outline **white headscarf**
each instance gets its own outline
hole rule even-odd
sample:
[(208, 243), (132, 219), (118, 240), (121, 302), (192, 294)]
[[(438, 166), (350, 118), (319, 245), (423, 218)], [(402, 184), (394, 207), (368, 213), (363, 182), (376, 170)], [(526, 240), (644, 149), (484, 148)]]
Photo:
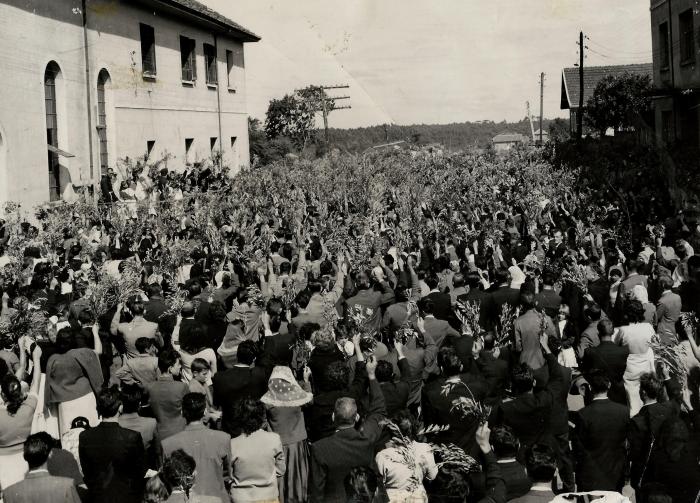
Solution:
[(632, 297), (640, 302), (644, 305), (649, 303), (647, 290), (644, 286), (640, 285), (635, 285), (631, 290)]

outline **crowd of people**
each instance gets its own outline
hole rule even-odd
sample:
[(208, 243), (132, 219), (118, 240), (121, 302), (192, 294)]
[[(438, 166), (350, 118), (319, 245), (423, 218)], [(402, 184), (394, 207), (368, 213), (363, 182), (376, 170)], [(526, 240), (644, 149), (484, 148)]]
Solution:
[(32, 222), (11, 216), (0, 222), (0, 486), (4, 502), (199, 502), (526, 503), (599, 499), (612, 502), (695, 503), (700, 496), (700, 383), (696, 326), (700, 305), (700, 224), (680, 214), (662, 225), (643, 224), (627, 247), (603, 232), (585, 231), (568, 200), (536, 202), (537, 215), (508, 201), (492, 212), (418, 205), (415, 230), (401, 222), (397, 193), (380, 194), (387, 206), (368, 208), (376, 222), (372, 244), (363, 244), (351, 219), (330, 221), (316, 196), (291, 185), (268, 197), (291, 209), (283, 214), (258, 205), (243, 219), (234, 205), (223, 219), (202, 201), (234, 198), (233, 182), (213, 170), (196, 169), (178, 175), (162, 170), (153, 174), (129, 173), (116, 194), (111, 173), (102, 178), (100, 210), (45, 210)]

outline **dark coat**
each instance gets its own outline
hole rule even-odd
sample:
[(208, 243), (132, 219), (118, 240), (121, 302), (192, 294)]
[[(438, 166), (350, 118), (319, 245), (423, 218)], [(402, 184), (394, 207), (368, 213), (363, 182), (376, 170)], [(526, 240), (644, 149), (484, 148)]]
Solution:
[(452, 299), (449, 294), (437, 292), (432, 292), (423, 298), (422, 300), (430, 300), (433, 304), (433, 313), (436, 319), (446, 321), (454, 328), (458, 328), (460, 325), (452, 308)]
[(392, 417), (397, 412), (406, 409), (410, 391), (410, 383), (412, 376), (410, 366), (406, 358), (401, 358), (397, 363), (401, 376), (400, 381), (388, 382), (384, 382), (380, 384), (385, 402), (388, 417)]
[(243, 398), (260, 399), (267, 390), (267, 379), (264, 369), (259, 367), (231, 367), (233, 368), (215, 374), (213, 378), (213, 398), (214, 404), (222, 408), (222, 429), (233, 437), (240, 434), (236, 425), (233, 408), (236, 401)]
[(471, 288), (466, 294), (458, 297), (458, 301), (469, 302), (478, 302), (480, 306), (480, 313), (479, 322), (481, 329), (488, 330), (492, 329), (496, 322), (498, 316), (495, 309), (495, 305), (491, 293), (478, 289)]
[(625, 346), (620, 346), (610, 341), (602, 341), (598, 346), (590, 347), (585, 350), (583, 358), (581, 362), (581, 371), (585, 374), (597, 369), (602, 370), (607, 373), (611, 383), (611, 387), (608, 393), (608, 397), (615, 402), (625, 405), (627, 402), (626, 392), (624, 387), (623, 376), (626, 368), (629, 351)]
[(80, 462), (91, 501), (95, 503), (140, 503), (146, 470), (144, 448), (141, 435), (137, 432), (123, 428), (114, 422), (103, 422), (98, 425), (82, 432), (79, 438), (79, 452)]
[(573, 441), (577, 490), (582, 491), (600, 490), (621, 492), (625, 477), (626, 455), (625, 445), (629, 420), (629, 408), (608, 399), (600, 399), (593, 402), (579, 411), (572, 440)]
[(478, 367), (480, 372), (487, 384), (488, 390), (486, 399), (487, 403), (492, 404), (499, 402), (505, 392), (509, 379), (509, 366), (507, 361), (503, 359), (494, 357), (492, 353), (488, 352), (482, 351), (476, 361)]

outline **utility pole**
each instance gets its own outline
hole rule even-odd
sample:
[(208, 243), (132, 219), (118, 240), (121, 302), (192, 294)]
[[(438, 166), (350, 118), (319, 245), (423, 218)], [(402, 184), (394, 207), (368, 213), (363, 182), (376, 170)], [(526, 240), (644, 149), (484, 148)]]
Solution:
[(584, 99), (584, 35), (581, 30), (579, 38), (579, 104), (577, 116), (577, 139), (582, 139), (582, 126)]
[[(346, 84), (344, 85), (320, 86), (315, 86), (315, 88), (318, 92), (318, 99), (320, 102), (320, 108), (315, 109), (316, 112), (321, 112), (323, 116), (324, 130), (324, 136), (327, 146), (330, 142), (330, 138), (328, 118), (329, 113), (334, 110), (347, 109), (353, 108), (350, 105), (346, 106), (336, 106), (335, 102), (338, 100), (350, 99), (350, 96), (339, 96), (335, 97), (331, 96), (327, 96), (325, 91), (335, 89), (348, 89), (350, 86)], [(299, 92), (304, 90), (297, 89), (295, 92)]]
[(543, 143), (543, 93), (545, 73), (541, 71), (540, 80), (540, 103), (539, 126), (540, 131), (539, 135), (539, 144), (542, 145)]

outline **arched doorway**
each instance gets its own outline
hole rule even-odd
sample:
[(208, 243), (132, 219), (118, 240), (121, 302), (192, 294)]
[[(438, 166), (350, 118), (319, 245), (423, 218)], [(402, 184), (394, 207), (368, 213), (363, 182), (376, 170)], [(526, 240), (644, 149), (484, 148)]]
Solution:
[(60, 177), (60, 168), (58, 152), (58, 125), (59, 121), (58, 114), (58, 99), (56, 81), (62, 75), (59, 66), (54, 61), (50, 61), (46, 68), (44, 76), (45, 105), (46, 117), (47, 145), (48, 165), (50, 201), (54, 201), (60, 199), (61, 190)]
[(100, 175), (106, 174), (109, 166), (108, 137), (107, 132), (107, 92), (111, 81), (109, 73), (104, 68), (98, 73), (97, 88), (97, 132), (99, 143)]

